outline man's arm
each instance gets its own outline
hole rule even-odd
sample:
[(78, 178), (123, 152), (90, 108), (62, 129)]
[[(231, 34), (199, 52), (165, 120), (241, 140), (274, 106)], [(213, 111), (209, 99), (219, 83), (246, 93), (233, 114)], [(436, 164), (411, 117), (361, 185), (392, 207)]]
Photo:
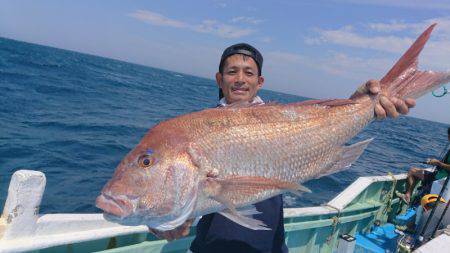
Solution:
[(450, 164), (447, 164), (436, 159), (429, 159), (427, 162), (428, 164), (438, 167), (442, 169), (444, 169), (448, 172), (450, 172)]
[[(399, 114), (407, 114), (410, 108), (414, 107), (416, 103), (414, 99), (411, 98), (403, 99), (391, 96), (385, 94), (381, 94), (379, 101), (375, 106), (375, 114), (378, 119), (383, 119), (387, 117), (395, 118), (399, 116)], [(366, 83), (359, 87), (351, 97), (352, 99), (365, 94), (376, 95), (380, 93), (381, 89), (379, 81), (375, 80), (370, 80), (366, 82)]]

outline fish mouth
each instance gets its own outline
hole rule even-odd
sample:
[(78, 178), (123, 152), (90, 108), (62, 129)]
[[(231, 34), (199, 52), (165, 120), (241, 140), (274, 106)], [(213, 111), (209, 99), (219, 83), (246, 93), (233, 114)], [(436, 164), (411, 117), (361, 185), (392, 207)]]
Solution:
[(96, 198), (96, 206), (104, 211), (109, 214), (111, 214), (120, 218), (124, 218), (128, 216), (132, 213), (133, 209), (133, 206), (131, 202), (126, 198), (122, 197), (118, 197), (114, 198), (109, 196), (105, 194), (102, 194)]

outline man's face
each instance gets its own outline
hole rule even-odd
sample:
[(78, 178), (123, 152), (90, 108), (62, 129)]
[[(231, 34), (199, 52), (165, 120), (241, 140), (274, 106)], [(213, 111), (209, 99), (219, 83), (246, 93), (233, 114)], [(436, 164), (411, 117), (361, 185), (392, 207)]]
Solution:
[(264, 81), (263, 77), (259, 75), (258, 68), (256, 63), (253, 58), (240, 54), (236, 54), (227, 58), (224, 63), (222, 75), (219, 71), (216, 75), (216, 79), (218, 86), (222, 89), (224, 96), (229, 104), (231, 103), (245, 101), (251, 102), (256, 95), (258, 91), (262, 86)]

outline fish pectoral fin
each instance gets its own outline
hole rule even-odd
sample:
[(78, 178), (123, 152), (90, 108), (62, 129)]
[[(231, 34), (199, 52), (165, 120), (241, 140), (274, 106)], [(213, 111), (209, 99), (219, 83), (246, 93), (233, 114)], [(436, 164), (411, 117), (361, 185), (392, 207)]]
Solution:
[(370, 139), (365, 140), (351, 145), (342, 147), (342, 150), (340, 155), (333, 164), (329, 167), (322, 173), (319, 175), (320, 177), (338, 172), (343, 170), (351, 166), (361, 155), (373, 139), (374, 138), (370, 138)]
[(306, 192), (307, 193), (312, 193), (312, 191), (310, 189), (303, 185), (299, 184), (297, 184), (297, 189), (294, 189), (288, 190), (289, 192), (297, 196), (301, 196), (302, 194)]
[(271, 230), (263, 221), (255, 219), (252, 217), (248, 217), (257, 214), (261, 213), (257, 211), (254, 205), (251, 206), (243, 209), (238, 210), (234, 209), (235, 210), (228, 209), (219, 213), (220, 214), (234, 222), (240, 225), (253, 230)]
[(205, 163), (205, 159), (200, 150), (195, 143), (190, 142), (187, 147), (187, 152), (191, 159), (194, 165), (200, 168), (201, 168), (204, 163)]
[(210, 178), (204, 183), (203, 191), (211, 198), (222, 204), (226, 208), (225, 211), (220, 212), (223, 216), (243, 226), (253, 230), (271, 230), (264, 223), (249, 216), (259, 213), (254, 206), (249, 207), (242, 209), (237, 209), (235, 205), (231, 200), (231, 196), (250, 195), (258, 193), (267, 190), (272, 190), (277, 189), (283, 191), (288, 191), (298, 195), (301, 192), (312, 192), (307, 188), (299, 184), (270, 178), (251, 176), (230, 176), (225, 178)]
[(302, 192), (306, 192), (310, 193), (312, 191), (304, 186), (294, 182), (285, 181), (277, 179), (255, 176), (231, 176), (231, 177), (216, 179), (216, 182), (221, 185), (222, 191), (231, 192), (236, 192), (242, 194), (251, 194), (266, 190), (273, 190), (277, 189), (279, 190), (291, 192), (297, 195)]
[(270, 230), (265, 223), (259, 220), (250, 217), (255, 214), (259, 214), (261, 213), (255, 209), (257, 208), (253, 205), (247, 207), (241, 208), (237, 210), (233, 203), (223, 195), (218, 194), (210, 197), (212, 198), (220, 203), (227, 208), (223, 211), (218, 213), (234, 222), (240, 225), (253, 230)]

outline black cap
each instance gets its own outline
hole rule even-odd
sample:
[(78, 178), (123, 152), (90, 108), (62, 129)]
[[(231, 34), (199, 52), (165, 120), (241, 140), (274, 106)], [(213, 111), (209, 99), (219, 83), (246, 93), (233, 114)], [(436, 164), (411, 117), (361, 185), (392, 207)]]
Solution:
[(225, 49), (221, 57), (219, 68), (219, 72), (222, 73), (225, 60), (230, 56), (236, 54), (242, 54), (251, 57), (256, 63), (258, 67), (259, 75), (261, 75), (262, 66), (263, 62), (263, 58), (261, 54), (257, 49), (250, 45), (245, 43), (239, 43), (234, 45), (233, 45)]

